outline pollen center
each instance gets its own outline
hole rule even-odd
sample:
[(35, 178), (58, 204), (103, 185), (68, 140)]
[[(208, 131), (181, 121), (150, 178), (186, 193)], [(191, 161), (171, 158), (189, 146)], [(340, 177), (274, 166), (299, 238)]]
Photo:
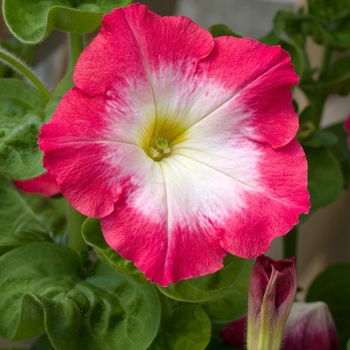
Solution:
[(150, 146), (148, 149), (149, 155), (155, 160), (161, 160), (163, 157), (171, 152), (171, 150), (168, 146), (168, 143), (166, 139), (162, 138), (158, 138), (155, 143), (155, 147)]
[(158, 115), (152, 123), (149, 123), (142, 134), (142, 138), (140, 146), (142, 147), (147, 155), (155, 161), (160, 161), (164, 158), (171, 156), (173, 147), (185, 139), (185, 134), (188, 126), (183, 123), (177, 123), (176, 120), (178, 118), (161, 117)]
[(168, 147), (168, 143), (166, 139), (162, 138), (158, 138), (156, 141), (156, 143), (157, 147), (158, 147), (163, 150), (164, 149)]

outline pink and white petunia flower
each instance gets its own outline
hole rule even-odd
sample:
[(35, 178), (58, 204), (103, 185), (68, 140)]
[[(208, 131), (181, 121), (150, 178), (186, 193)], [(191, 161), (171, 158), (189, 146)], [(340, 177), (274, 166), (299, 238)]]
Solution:
[(74, 75), (75, 87), (64, 96), (50, 122), (42, 127), (39, 147), (45, 152), (44, 165), (56, 178), (62, 192), (74, 207), (85, 215), (101, 219), (102, 230), (107, 243), (125, 258), (131, 260), (151, 280), (165, 286), (172, 282), (214, 272), (221, 268), (226, 251), (244, 258), (255, 257), (268, 250), (272, 239), (286, 233), (297, 223), (299, 214), (309, 212), (309, 196), (307, 189), (307, 164), (302, 148), (294, 138), (298, 128), (298, 119), (291, 102), (291, 85), (297, 84), (298, 78), (293, 69), (288, 53), (278, 47), (270, 47), (253, 40), (230, 37), (213, 38), (211, 34), (186, 17), (160, 17), (143, 5), (135, 4), (104, 16), (100, 32), (79, 58)]

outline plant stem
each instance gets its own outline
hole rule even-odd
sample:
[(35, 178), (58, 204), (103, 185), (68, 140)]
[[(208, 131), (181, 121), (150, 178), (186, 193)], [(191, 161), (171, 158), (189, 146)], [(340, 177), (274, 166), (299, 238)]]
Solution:
[(306, 93), (306, 97), (307, 96), (309, 101), (313, 108), (313, 123), (317, 130), (318, 128), (319, 130), (319, 125), (320, 125), (323, 113), (324, 106), (327, 98), (327, 95), (313, 95), (310, 93)]
[(87, 218), (75, 209), (69, 204), (68, 205), (68, 233), (69, 237), (68, 244), (69, 248), (70, 248), (79, 254), (80, 254), (81, 251), (86, 249), (86, 244), (82, 236), (82, 226), (86, 219)]
[(284, 258), (288, 258), (297, 256), (297, 245), (298, 233), (298, 229), (296, 225), (289, 233), (284, 236), (283, 237), (283, 256)]
[(328, 77), (330, 65), (332, 54), (332, 50), (330, 47), (326, 46), (325, 45), (324, 50), (321, 65), (320, 69), (319, 80), (322, 81), (326, 81)]
[(33, 83), (46, 99), (48, 100), (51, 98), (51, 94), (45, 86), (41, 81), (32, 71), (27, 65), (18, 58), (11, 53), (7, 51), (0, 47), (0, 61), (1, 61), (19, 73)]
[(81, 34), (75, 33), (70, 33), (69, 36), (70, 56), (69, 64), (70, 66), (69, 68), (73, 69), (80, 55), (84, 48), (83, 37)]

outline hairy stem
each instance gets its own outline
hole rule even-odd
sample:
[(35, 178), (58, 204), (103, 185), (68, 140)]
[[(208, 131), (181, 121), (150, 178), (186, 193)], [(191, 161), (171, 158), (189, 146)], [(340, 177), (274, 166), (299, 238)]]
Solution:
[(84, 48), (83, 37), (81, 34), (75, 33), (70, 33), (69, 36), (69, 40), (70, 56), (69, 63), (70, 67), (69, 68), (73, 70), (74, 67), (80, 55)]
[(0, 61), (12, 69), (20, 74), (31, 82), (32, 82), (48, 101), (51, 97), (50, 93), (44, 84), (34, 73), (26, 64), (14, 55), (6, 50), (0, 47)]

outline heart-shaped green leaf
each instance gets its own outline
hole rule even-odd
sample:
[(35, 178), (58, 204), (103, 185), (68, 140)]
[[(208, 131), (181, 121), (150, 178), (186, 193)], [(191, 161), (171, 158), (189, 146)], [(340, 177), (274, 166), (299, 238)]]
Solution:
[(118, 255), (115, 250), (110, 247), (106, 242), (104, 238), (101, 230), (100, 221), (96, 219), (88, 218), (83, 225), (82, 234), (86, 242), (93, 247), (96, 252), (101, 259), (109, 264), (115, 268), (119, 272), (127, 275), (132, 278), (139, 283), (147, 283), (147, 280), (144, 274), (134, 265), (132, 261), (127, 260)]
[(166, 322), (162, 323), (158, 334), (154, 341), (149, 348), (149, 350), (181, 349), (184, 350), (201, 350), (206, 349), (210, 339), (211, 325), (210, 320), (204, 311), (199, 307), (195, 305), (188, 305), (184, 306), (181, 306), (174, 310), (171, 316)]
[(42, 154), (37, 145), (39, 130), (44, 120), (44, 116), (43, 111), (47, 102), (38, 90), (22, 81), (13, 79), (0, 79), (0, 173), (14, 179), (23, 180), (41, 175), (46, 171), (42, 165)]
[(224, 267), (218, 271), (214, 273), (199, 277), (180, 281), (175, 284), (170, 283), (168, 287), (162, 287), (158, 286), (159, 290), (167, 296), (174, 299), (183, 301), (196, 302), (206, 301), (220, 297), (226, 292), (235, 288), (235, 284), (238, 282), (241, 275), (245, 269), (247, 263), (247, 260), (233, 256), (234, 255), (227, 254), (224, 263)]
[(64, 216), (55, 208), (57, 200), (38, 195), (30, 195), (16, 189), (11, 182), (0, 175), (0, 220), (1, 224), (0, 237), (0, 256), (7, 251), (17, 247), (35, 242), (51, 242), (54, 240), (61, 241), (66, 233), (66, 221)]
[(229, 289), (221, 296), (217, 298), (200, 304), (200, 305), (210, 318), (212, 322), (224, 322), (226, 323), (231, 321), (237, 319), (247, 312), (248, 295), (250, 272), (254, 262), (254, 260), (245, 260), (245, 265), (240, 276), (238, 277), (238, 281)]
[(116, 8), (127, 5), (132, 1), (128, 0), (84, 0), (80, 1), (76, 0), (3, 0), (3, 12), (6, 23), (14, 36), (23, 42), (33, 44), (41, 41), (50, 34), (53, 29), (57, 29), (67, 32), (85, 33), (90, 32), (99, 27), (103, 14), (111, 12), (113, 8)]
[(45, 330), (55, 350), (81, 349), (88, 350), (107, 350), (124, 349), (137, 350), (146, 349), (156, 336), (159, 327), (160, 315), (160, 307), (158, 295), (151, 284), (140, 285), (120, 274), (103, 262), (98, 261), (92, 274), (88, 276), (83, 276), (80, 259), (74, 252), (63, 246), (50, 243), (35, 243), (12, 250), (0, 257), (0, 287), (1, 291), (0, 310), (0, 336), (9, 340), (17, 340), (37, 336)]

